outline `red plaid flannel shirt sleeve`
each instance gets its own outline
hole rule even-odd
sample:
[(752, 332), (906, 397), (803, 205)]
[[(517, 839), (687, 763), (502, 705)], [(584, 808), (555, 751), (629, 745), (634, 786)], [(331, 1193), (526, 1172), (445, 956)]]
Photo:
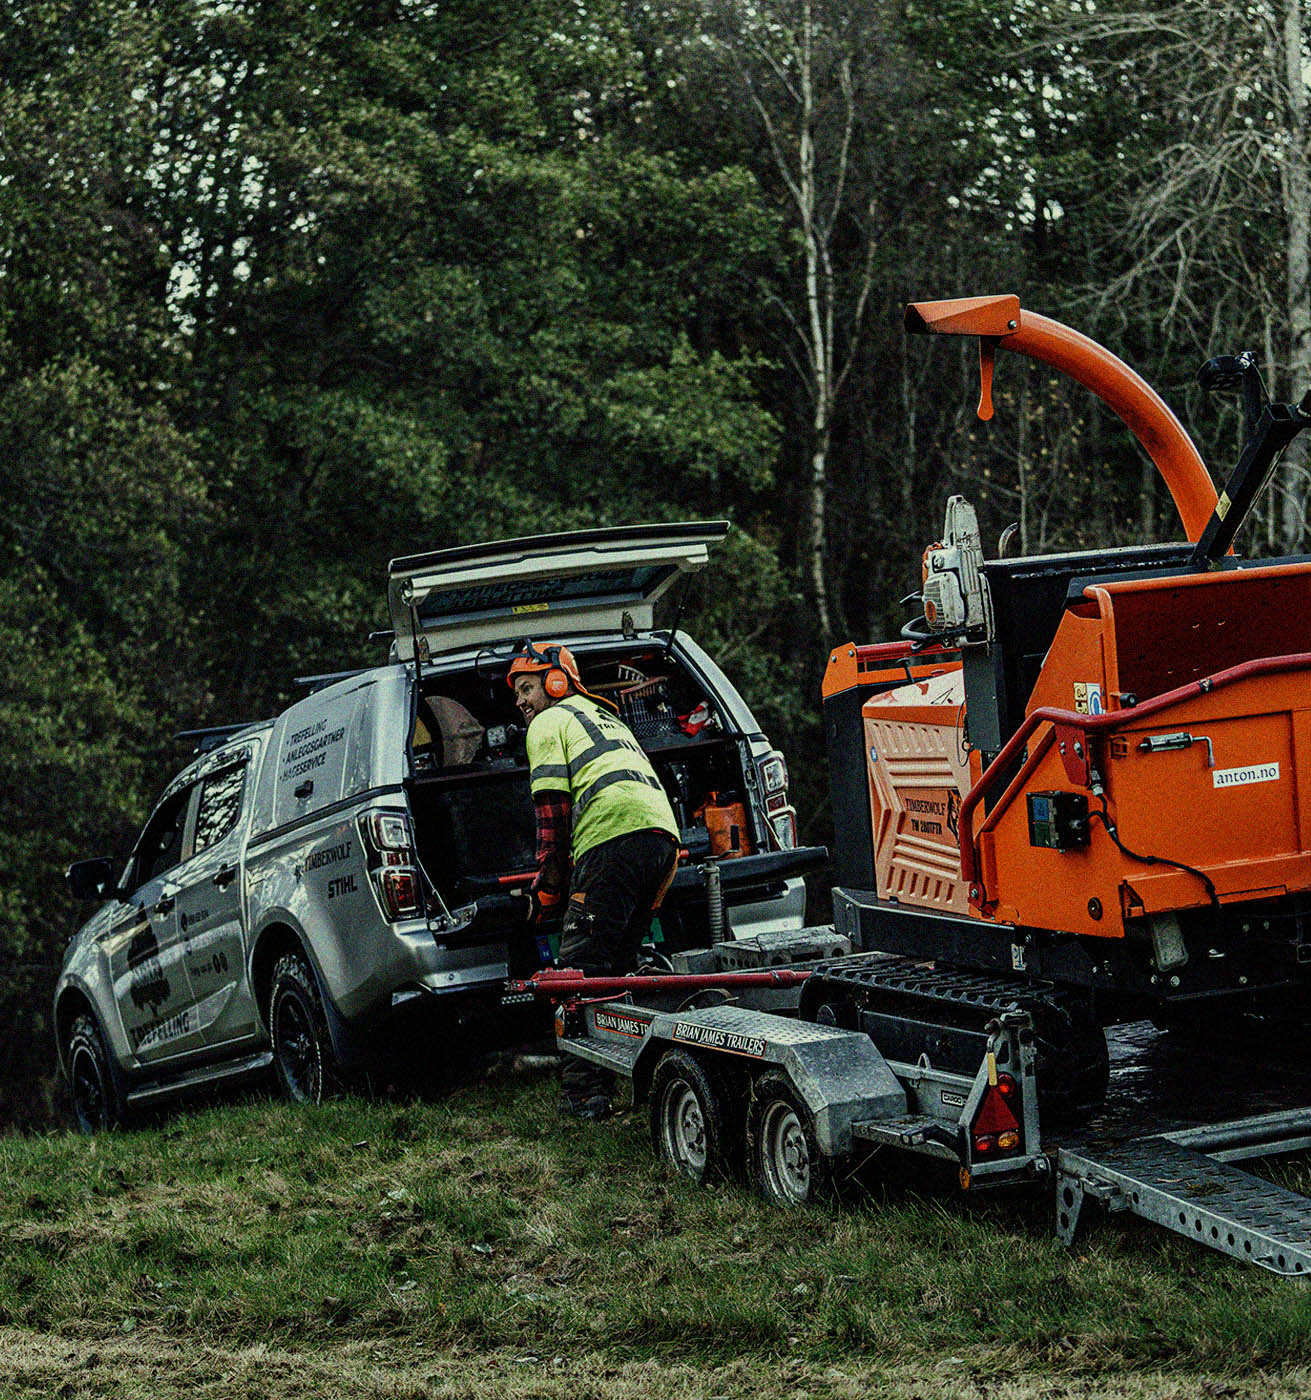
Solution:
[(570, 829), (572, 801), (568, 793), (553, 790), (541, 793), (535, 797), (537, 852), (537, 870), (531, 888), (543, 908), (551, 907), (563, 899), (567, 888), (570, 870)]

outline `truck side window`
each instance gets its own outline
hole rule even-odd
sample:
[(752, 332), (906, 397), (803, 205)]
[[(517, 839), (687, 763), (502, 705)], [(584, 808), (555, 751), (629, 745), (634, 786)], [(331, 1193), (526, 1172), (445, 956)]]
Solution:
[(136, 888), (170, 869), (181, 861), (189, 799), (194, 791), (194, 785), (188, 785), (165, 800), (156, 810), (148, 822), (138, 843), (134, 864), (135, 870), (132, 886)]
[(235, 825), (241, 809), (247, 764), (243, 762), (208, 775), (202, 782), (197, 811), (193, 854), (198, 854), (226, 836)]

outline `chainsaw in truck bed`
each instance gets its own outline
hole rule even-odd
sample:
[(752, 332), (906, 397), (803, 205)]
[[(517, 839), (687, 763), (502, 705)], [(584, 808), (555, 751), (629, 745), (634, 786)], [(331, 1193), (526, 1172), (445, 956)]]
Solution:
[(1106, 1028), (1151, 1021), (1160, 1027), (1206, 1030), (1277, 1021), (1306, 1025), (1311, 958), (1311, 558), (1246, 563), (1232, 554), (1233, 539), (1284, 448), (1311, 420), (1311, 395), (1298, 406), (1267, 402), (1252, 355), (1219, 357), (1201, 369), (1204, 387), (1242, 393), (1249, 440), (1219, 497), (1195, 447), (1168, 407), (1130, 368), (1091, 340), (1002, 296), (910, 305), (908, 331), (978, 337), (985, 420), (997, 351), (1020, 353), (1068, 372), (1122, 417), (1157, 466), (1180, 513), (1187, 542), (1024, 558), (985, 558), (974, 509), (959, 495), (949, 501), (942, 541), (924, 551), (921, 611), (893, 642), (836, 647), (828, 661), (823, 695), (835, 822), (834, 932), (855, 951), (814, 964), (800, 987), (794, 1021), (760, 1008), (759, 973), (604, 983), (544, 973), (535, 990), (557, 1001), (560, 1048), (632, 1077), (636, 1098), (650, 1098), (655, 1147), (672, 1165), (698, 1178), (726, 1163), (737, 1143), (765, 1195), (784, 1202), (807, 1199), (831, 1163), (867, 1146), (894, 1146), (955, 1161), (964, 1187), (1054, 1182), (1059, 1236), (1069, 1242), (1089, 1196), (1281, 1273), (1311, 1272), (1311, 1202), (1237, 1170), (1235, 1160), (1311, 1146), (1311, 1108), (1298, 1101), (1255, 1115), (1243, 1096), (1111, 1141), (1094, 1132), (1110, 1074)]

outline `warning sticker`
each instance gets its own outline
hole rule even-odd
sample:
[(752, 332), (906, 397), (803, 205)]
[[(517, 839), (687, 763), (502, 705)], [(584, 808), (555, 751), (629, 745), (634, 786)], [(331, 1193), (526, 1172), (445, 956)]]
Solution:
[(1092, 715), (1102, 714), (1105, 708), (1101, 683), (1085, 682), (1075, 682), (1073, 686), (1074, 706), (1077, 713)]
[(1280, 778), (1280, 764), (1275, 762), (1230, 768), (1213, 770), (1213, 787), (1217, 789), (1275, 781)]
[(694, 1024), (680, 1023), (674, 1028), (674, 1039), (757, 1058), (763, 1057), (766, 1051), (766, 1041), (762, 1038)]

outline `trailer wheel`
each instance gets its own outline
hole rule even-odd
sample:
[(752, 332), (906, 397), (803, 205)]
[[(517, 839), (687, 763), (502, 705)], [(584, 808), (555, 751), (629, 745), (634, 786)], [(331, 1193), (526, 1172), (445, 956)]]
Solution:
[(681, 1174), (701, 1184), (726, 1173), (728, 1166), (723, 1101), (712, 1078), (695, 1058), (684, 1051), (668, 1051), (658, 1063), (653, 1076), (650, 1103), (652, 1144), (658, 1156)]
[(831, 1178), (830, 1165), (819, 1149), (812, 1116), (784, 1075), (773, 1073), (762, 1075), (756, 1082), (747, 1124), (747, 1150), (751, 1174), (758, 1191), (765, 1199), (777, 1205), (794, 1206), (808, 1203), (827, 1193)]

